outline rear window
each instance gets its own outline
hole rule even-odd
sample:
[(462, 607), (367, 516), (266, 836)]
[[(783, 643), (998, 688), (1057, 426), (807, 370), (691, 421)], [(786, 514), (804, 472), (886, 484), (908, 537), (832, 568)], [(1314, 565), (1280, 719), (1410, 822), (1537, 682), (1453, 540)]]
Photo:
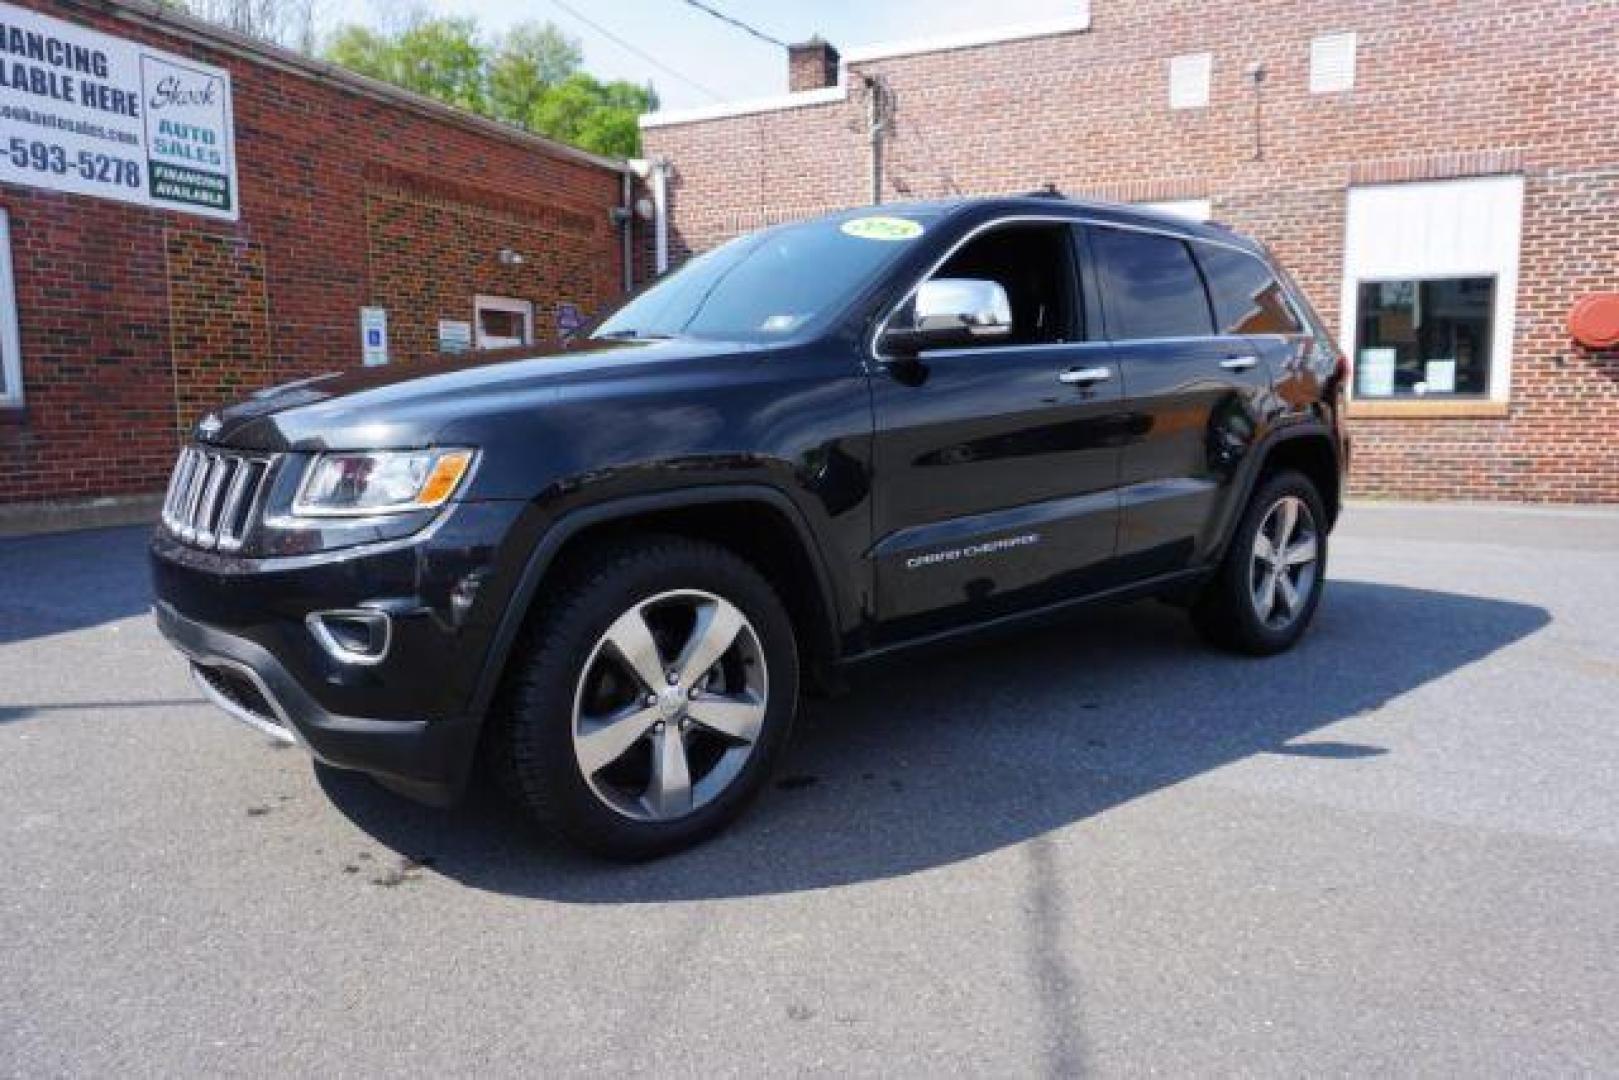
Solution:
[(1199, 243), (1194, 246), (1208, 283), (1219, 332), (1223, 334), (1294, 334), (1301, 330), (1281, 285), (1267, 265), (1254, 255), (1211, 244)]
[(1123, 340), (1210, 336), (1214, 330), (1206, 291), (1187, 244), (1178, 238), (1102, 227), (1093, 230), (1093, 248), (1105, 302), (1107, 332), (1110, 339)]

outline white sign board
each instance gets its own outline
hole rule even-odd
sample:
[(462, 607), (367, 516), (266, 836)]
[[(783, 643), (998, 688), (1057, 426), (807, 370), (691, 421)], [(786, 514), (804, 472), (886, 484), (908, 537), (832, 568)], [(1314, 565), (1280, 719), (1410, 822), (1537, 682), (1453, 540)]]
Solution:
[(466, 321), (452, 320), (440, 320), (438, 324), (438, 341), (440, 353), (460, 353), (468, 351), (472, 346), (472, 324)]
[(239, 215), (230, 74), (224, 70), (0, 2), (0, 181), (233, 220)]
[(1432, 393), (1455, 393), (1457, 361), (1452, 360), (1430, 360), (1425, 363), (1425, 377), (1426, 391)]
[(361, 307), (360, 312), (363, 362), (364, 366), (379, 366), (388, 364), (387, 325), (385, 309), (380, 307)]
[(1391, 397), (1395, 390), (1395, 368), (1397, 352), (1394, 348), (1369, 348), (1361, 350), (1357, 367), (1357, 377), (1356, 392), (1359, 397)]

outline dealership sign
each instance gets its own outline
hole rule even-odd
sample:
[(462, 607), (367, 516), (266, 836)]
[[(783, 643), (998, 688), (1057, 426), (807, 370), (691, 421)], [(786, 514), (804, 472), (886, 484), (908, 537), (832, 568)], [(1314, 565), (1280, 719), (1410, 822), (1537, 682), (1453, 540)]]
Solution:
[(0, 2), (0, 181), (234, 220), (239, 214), (230, 77), (224, 70)]

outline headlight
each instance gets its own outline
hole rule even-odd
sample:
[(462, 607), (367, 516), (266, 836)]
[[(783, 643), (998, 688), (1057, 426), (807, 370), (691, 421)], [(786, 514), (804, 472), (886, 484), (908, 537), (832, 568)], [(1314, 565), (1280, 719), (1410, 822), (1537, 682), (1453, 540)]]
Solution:
[(441, 505), (454, 493), (472, 465), (475, 452), (463, 449), (321, 454), (311, 462), (292, 504), (294, 517), (344, 517), (384, 515), (431, 509)]

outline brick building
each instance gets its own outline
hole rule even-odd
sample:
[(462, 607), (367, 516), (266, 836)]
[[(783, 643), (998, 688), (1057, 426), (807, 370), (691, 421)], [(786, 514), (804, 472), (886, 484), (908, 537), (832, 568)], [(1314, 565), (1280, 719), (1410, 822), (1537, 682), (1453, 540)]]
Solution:
[(421, 363), (448, 349), (541, 340), (621, 294), (625, 262), (615, 210), (625, 202), (625, 165), (546, 141), (146, 4), (116, 0), (0, 2), (0, 505), (153, 494), (163, 488), (181, 433), (208, 407), (253, 389), (363, 362)]
[(973, 36), (845, 51), (816, 40), (792, 49), (787, 96), (644, 117), (647, 154), (666, 158), (671, 259), (765, 224), (871, 201), (871, 118), (884, 120), (879, 183), (883, 199), (1031, 190), (1051, 183), (1069, 193), (1151, 204), (1224, 222), (1269, 243), (1296, 275), (1356, 362), (1352, 423), (1358, 440), (1354, 485), (1360, 495), (1619, 502), (1619, 348), (1574, 340), (1568, 315), (1583, 298), (1619, 292), (1619, 4), (1612, 0), (1463, 0), (1433, 5), (1372, 0), (1251, 0), (1241, 4), (1172, 0), (1077, 0), (1070, 18)]

